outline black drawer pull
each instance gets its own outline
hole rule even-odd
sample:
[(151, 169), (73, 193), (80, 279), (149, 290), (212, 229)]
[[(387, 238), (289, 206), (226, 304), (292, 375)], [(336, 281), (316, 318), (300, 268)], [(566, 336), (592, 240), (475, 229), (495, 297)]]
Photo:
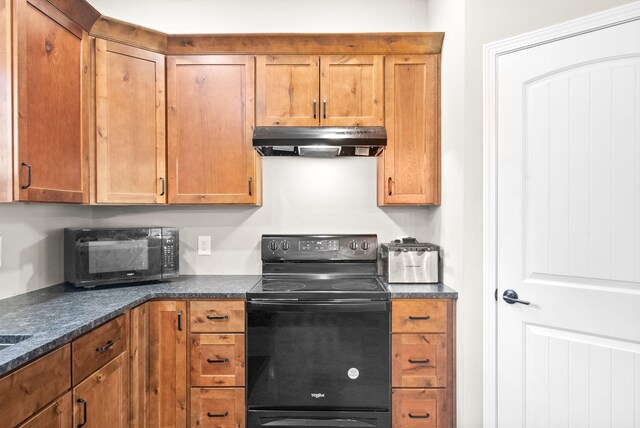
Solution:
[(207, 416), (210, 418), (221, 418), (226, 417), (228, 416), (228, 412), (225, 412), (221, 414), (216, 414), (209, 412), (208, 411)]
[(21, 167), (27, 167), (27, 184), (25, 185), (21, 185), (21, 189), (24, 190), (25, 190), (31, 187), (32, 181), (32, 176), (31, 172), (32, 168), (31, 167), (28, 163), (24, 162), (22, 162), (21, 165)]
[(209, 320), (228, 320), (229, 318), (229, 316), (228, 315), (224, 315), (218, 316), (208, 315), (207, 318)]
[(103, 352), (111, 348), (114, 344), (114, 342), (110, 340), (104, 344), (106, 345), (96, 348), (96, 352)]
[(408, 361), (412, 364), (427, 364), (431, 361), (428, 359), (420, 360), (416, 360), (410, 359)]
[(416, 415), (409, 413), (409, 417), (415, 419), (426, 419), (430, 417), (430, 415), (431, 414), (427, 413), (423, 415)]
[(426, 316), (409, 316), (409, 320), (430, 320), (430, 316), (428, 315)]
[(78, 398), (76, 401), (77, 403), (82, 404), (83, 408), (83, 422), (77, 425), (77, 428), (80, 428), (86, 425), (87, 421), (87, 404), (85, 400), (81, 398)]
[(218, 364), (227, 363), (229, 362), (228, 358), (224, 358), (222, 359), (207, 359), (207, 362), (210, 363), (216, 363)]

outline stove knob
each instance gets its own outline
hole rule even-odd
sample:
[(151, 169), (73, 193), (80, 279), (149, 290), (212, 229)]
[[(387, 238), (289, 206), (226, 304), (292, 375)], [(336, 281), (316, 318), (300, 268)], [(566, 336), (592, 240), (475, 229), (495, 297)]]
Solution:
[(357, 250), (359, 247), (358, 243), (355, 241), (351, 241), (349, 244), (349, 248), (352, 250)]
[(276, 251), (278, 249), (279, 245), (277, 241), (273, 240), (274, 241), (270, 241), (269, 245), (269, 249), (272, 251)]
[(361, 243), (361, 247), (363, 251), (364, 250), (367, 251), (369, 249), (369, 245), (368, 241), (364, 241)]
[(282, 243), (282, 248), (285, 252), (286, 251), (290, 249), (290, 245), (289, 241), (285, 240)]

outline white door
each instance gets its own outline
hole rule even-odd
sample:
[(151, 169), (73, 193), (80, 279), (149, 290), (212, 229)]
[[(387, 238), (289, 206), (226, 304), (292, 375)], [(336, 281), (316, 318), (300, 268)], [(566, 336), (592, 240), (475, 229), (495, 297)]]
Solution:
[[(619, 428), (640, 427), (640, 19), (505, 54), (499, 57), (496, 64), (497, 106), (497, 188), (497, 248), (496, 281), (498, 289), (497, 314), (497, 425), (502, 428), (535, 427)], [(502, 295), (509, 288), (530, 305), (504, 302)]]

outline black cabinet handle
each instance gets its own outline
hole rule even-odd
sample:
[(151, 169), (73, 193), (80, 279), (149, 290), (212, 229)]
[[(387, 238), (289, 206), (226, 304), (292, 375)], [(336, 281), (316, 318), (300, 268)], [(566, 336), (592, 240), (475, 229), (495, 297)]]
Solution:
[(430, 320), (430, 316), (428, 315), (426, 316), (409, 316), (409, 320)]
[(165, 194), (165, 179), (164, 177), (160, 177), (161, 185), (161, 189), (160, 196), (164, 196)]
[(209, 320), (228, 320), (229, 318), (229, 316), (227, 315), (216, 316), (212, 315), (208, 315), (207, 318)]
[(315, 119), (317, 118), (316, 109), (317, 100), (315, 98), (313, 101), (313, 118)]
[(177, 318), (177, 325), (178, 331), (182, 331), (182, 311), (178, 311)]
[(409, 363), (414, 364), (427, 364), (431, 361), (429, 359), (419, 360), (408, 359)]
[(250, 176), (248, 179), (248, 192), (249, 196), (252, 196), (252, 179)]
[(325, 98), (323, 101), (323, 110), (324, 108), (323, 114), (323, 118), (326, 119), (327, 109), (327, 102)]
[(80, 398), (79, 398), (75, 401), (78, 403), (82, 404), (83, 408), (83, 421), (82, 423), (77, 425), (77, 428), (80, 428), (87, 424), (87, 404), (85, 400)]
[(410, 413), (409, 412), (409, 417), (415, 419), (426, 419), (430, 417), (430, 415), (431, 414), (427, 413), (423, 415), (417, 415)]
[(107, 341), (105, 345), (100, 347), (96, 348), (96, 352), (103, 352), (111, 348), (114, 344), (114, 342), (110, 340), (108, 341)]
[(25, 190), (31, 187), (32, 181), (31, 167), (28, 163), (24, 162), (22, 162), (21, 165), (23, 167), (27, 167), (27, 184), (21, 186), (21, 189)]
[(224, 363), (228, 363), (229, 360), (226, 358), (222, 358), (224, 359), (207, 359), (207, 362), (210, 363), (216, 363), (220, 364)]
[(210, 418), (221, 418), (226, 417), (228, 416), (228, 412), (225, 412), (221, 414), (216, 414), (209, 412), (208, 411), (207, 416)]
[(388, 195), (391, 196), (393, 194), (392, 189), (392, 185), (393, 181), (391, 177), (388, 177)]

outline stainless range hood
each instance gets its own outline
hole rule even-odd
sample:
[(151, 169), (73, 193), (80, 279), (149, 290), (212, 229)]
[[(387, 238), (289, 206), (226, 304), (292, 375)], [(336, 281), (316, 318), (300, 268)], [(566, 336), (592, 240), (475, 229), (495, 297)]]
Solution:
[(388, 142), (385, 127), (278, 127), (264, 126), (254, 128), (253, 141), (253, 146), (262, 156), (303, 156), (324, 157), (347, 156), (359, 156), (366, 157), (377, 156), (382, 153)]

